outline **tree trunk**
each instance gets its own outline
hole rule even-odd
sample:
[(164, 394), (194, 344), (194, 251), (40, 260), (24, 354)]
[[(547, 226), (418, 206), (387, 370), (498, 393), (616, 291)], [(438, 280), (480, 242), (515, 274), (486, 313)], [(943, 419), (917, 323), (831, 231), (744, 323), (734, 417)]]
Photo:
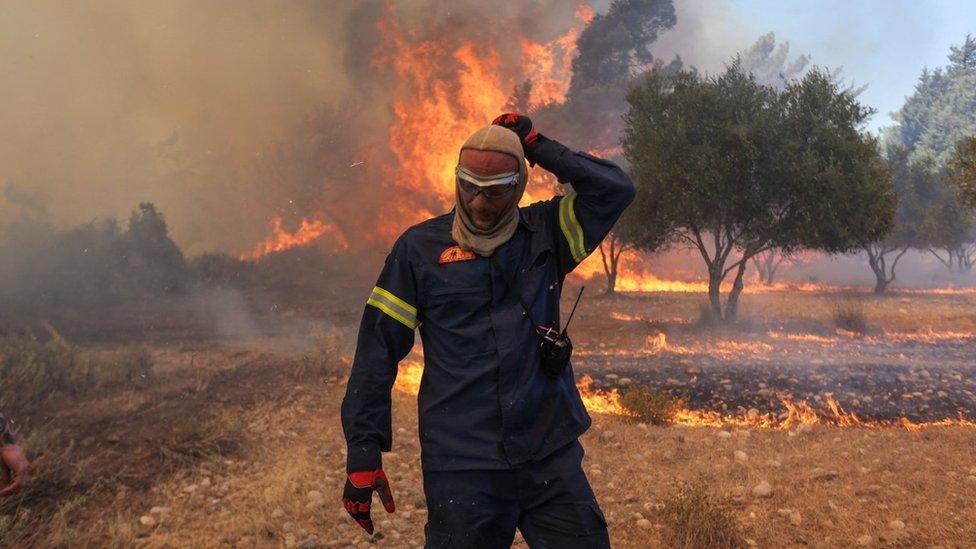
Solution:
[(877, 295), (881, 295), (885, 294), (887, 288), (890, 282), (882, 275), (878, 275), (876, 272), (876, 283), (874, 289), (874, 293)]
[(724, 320), (728, 323), (732, 323), (736, 321), (739, 298), (744, 287), (743, 278), (746, 268), (747, 262), (743, 260), (738, 267), (732, 288), (727, 299), (726, 310)]
[(721, 301), (720, 288), (722, 277), (722, 268), (713, 264), (709, 268), (709, 286), (708, 291), (712, 317), (715, 320), (720, 320), (723, 318)]
[(605, 294), (609, 296), (615, 294), (615, 287), (618, 274), (616, 261), (613, 264), (611, 268), (607, 274), (607, 288)]
[(768, 269), (765, 285), (769, 286), (773, 284), (776, 272), (779, 266), (778, 262), (772, 266)]
[(869, 264), (876, 277), (876, 283), (874, 289), (874, 293), (878, 295), (884, 294), (889, 282), (886, 275), (885, 270), (881, 262), (883, 255), (879, 256), (875, 256), (870, 250), (868, 252)]

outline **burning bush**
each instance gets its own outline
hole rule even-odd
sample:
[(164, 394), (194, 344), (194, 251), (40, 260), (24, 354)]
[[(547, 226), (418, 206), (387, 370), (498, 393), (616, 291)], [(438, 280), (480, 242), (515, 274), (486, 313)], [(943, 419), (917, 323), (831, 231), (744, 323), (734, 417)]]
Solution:
[(626, 388), (621, 395), (620, 402), (621, 406), (633, 413), (642, 420), (655, 425), (662, 425), (672, 422), (676, 413), (683, 407), (683, 400), (649, 386), (635, 386)]
[(835, 303), (833, 310), (833, 319), (836, 327), (859, 335), (867, 334), (868, 328), (868, 323), (864, 308), (864, 304), (858, 300), (849, 300)]
[(711, 495), (704, 484), (690, 484), (684, 483), (669, 494), (659, 515), (666, 528), (661, 532), (664, 546), (684, 549), (711, 548), (738, 548), (746, 546), (738, 530), (737, 523), (729, 502)]

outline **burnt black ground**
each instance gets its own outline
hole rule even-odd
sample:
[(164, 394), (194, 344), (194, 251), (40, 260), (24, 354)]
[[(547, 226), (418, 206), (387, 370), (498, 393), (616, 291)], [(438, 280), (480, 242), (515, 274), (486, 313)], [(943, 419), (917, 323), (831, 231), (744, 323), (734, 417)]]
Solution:
[(916, 422), (962, 417), (976, 419), (976, 344), (970, 340), (944, 341), (934, 345), (907, 344), (890, 347), (878, 354), (878, 346), (864, 344), (856, 359), (840, 356), (842, 349), (818, 349), (823, 357), (809, 357), (817, 348), (794, 352), (792, 358), (774, 349), (768, 355), (725, 359), (704, 354), (686, 355), (674, 356), (665, 351), (655, 356), (623, 356), (580, 353), (573, 361), (577, 375), (588, 374), (594, 378), (594, 387), (606, 389), (623, 386), (619, 381), (628, 377), (632, 384), (645, 384), (686, 399), (690, 408), (729, 413), (742, 413), (754, 408), (763, 413), (781, 414), (786, 411), (777, 394), (791, 395), (794, 400), (803, 400), (818, 410), (826, 411), (825, 397), (830, 392), (846, 411), (855, 412), (860, 419), (893, 420), (904, 417)]

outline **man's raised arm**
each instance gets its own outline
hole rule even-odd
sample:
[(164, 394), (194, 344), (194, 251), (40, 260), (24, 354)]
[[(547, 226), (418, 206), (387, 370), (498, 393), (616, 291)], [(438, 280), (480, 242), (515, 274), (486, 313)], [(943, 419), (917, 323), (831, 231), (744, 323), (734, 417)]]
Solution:
[(516, 132), (522, 140), (526, 159), (554, 174), (560, 183), (572, 185), (572, 190), (558, 200), (557, 221), (563, 238), (557, 240), (561, 241), (560, 274), (566, 274), (593, 251), (610, 231), (622, 213), (635, 197), (636, 190), (629, 176), (616, 163), (582, 152), (573, 151), (560, 143), (537, 132), (528, 117), (510, 113), (499, 116), (492, 123), (503, 125)]

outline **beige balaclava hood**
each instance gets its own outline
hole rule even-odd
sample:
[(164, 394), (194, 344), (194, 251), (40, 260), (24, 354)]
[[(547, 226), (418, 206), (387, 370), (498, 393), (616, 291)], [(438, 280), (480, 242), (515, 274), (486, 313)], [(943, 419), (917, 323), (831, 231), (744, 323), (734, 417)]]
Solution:
[(456, 200), (455, 215), (451, 235), (462, 249), (473, 251), (481, 256), (490, 256), (494, 250), (509, 240), (516, 230), (518, 223), (518, 204), (525, 190), (527, 181), (527, 169), (524, 158), (524, 152), (518, 135), (509, 129), (496, 125), (490, 125), (481, 128), (474, 132), (461, 147), (461, 151), (468, 149), (480, 151), (491, 151), (508, 154), (517, 160), (519, 176), (514, 200), (509, 209), (502, 214), (494, 226), (486, 230), (482, 230), (476, 227), (465, 207), (459, 191), (456, 185)]

